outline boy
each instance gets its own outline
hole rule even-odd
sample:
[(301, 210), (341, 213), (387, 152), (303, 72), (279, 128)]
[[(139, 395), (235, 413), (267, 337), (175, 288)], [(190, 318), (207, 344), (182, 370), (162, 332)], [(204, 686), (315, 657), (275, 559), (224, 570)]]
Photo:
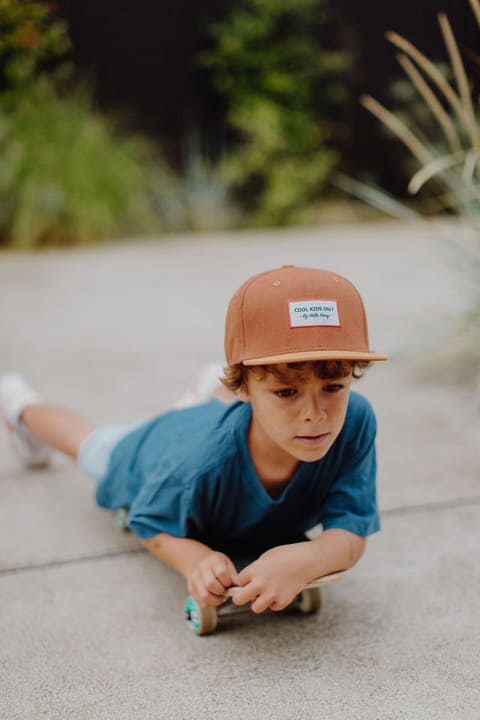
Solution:
[[(366, 319), (362, 300), (353, 285), (340, 275), (322, 270), (288, 266), (251, 277), (233, 296), (227, 312), (225, 335), (226, 366), (222, 384), (212, 393), (206, 385), (199, 389), (211, 399), (191, 407), (184, 407), (134, 425), (97, 428), (70, 410), (45, 404), (20, 376), (6, 375), (0, 383), (0, 399), (4, 417), (20, 459), (27, 465), (48, 464), (52, 446), (75, 458), (84, 472), (97, 480), (96, 501), (106, 509), (129, 508), (128, 526), (153, 555), (185, 575), (189, 591), (203, 608), (222, 604), (227, 587), (237, 585), (233, 600), (237, 604), (251, 603), (253, 612), (285, 609), (303, 586), (316, 577), (354, 566), (364, 551), (367, 536), (379, 529), (375, 487), (375, 418), (367, 400), (349, 390), (351, 383), (371, 361), (387, 359), (369, 350)], [(257, 554), (258, 558), (237, 574), (231, 555)], [(303, 533), (322, 522), (323, 533), (309, 541)]]

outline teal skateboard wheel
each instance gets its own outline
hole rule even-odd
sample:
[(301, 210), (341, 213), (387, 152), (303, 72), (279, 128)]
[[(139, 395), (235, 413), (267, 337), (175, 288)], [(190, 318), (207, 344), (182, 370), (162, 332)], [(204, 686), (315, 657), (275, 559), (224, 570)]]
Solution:
[(215, 608), (201, 608), (193, 597), (189, 596), (185, 603), (185, 617), (187, 625), (191, 631), (200, 636), (203, 635), (212, 634), (216, 629), (218, 620), (217, 616), (217, 612)]

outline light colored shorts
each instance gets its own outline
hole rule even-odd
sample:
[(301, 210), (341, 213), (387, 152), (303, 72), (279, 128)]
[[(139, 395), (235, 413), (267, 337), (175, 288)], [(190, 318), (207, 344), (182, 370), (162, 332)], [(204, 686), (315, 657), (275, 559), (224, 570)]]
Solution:
[(97, 428), (88, 435), (83, 441), (79, 449), (77, 457), (77, 463), (83, 473), (92, 479), (98, 481), (107, 473), (111, 455), (116, 445), (127, 435), (137, 428), (144, 424), (147, 421), (144, 419), (140, 421), (110, 425)]

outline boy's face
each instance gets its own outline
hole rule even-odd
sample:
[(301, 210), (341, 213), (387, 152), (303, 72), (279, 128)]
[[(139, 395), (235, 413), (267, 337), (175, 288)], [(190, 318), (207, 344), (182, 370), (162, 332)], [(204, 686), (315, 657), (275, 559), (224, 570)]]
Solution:
[(338, 436), (343, 426), (347, 409), (352, 376), (328, 380), (315, 377), (312, 372), (298, 380), (298, 373), (284, 365), (279, 367), (286, 382), (267, 372), (263, 378), (252, 369), (248, 374), (247, 388), (238, 392), (239, 398), (252, 404), (252, 419), (249, 434), (249, 446), (258, 453), (259, 449), (275, 462), (294, 458), (299, 461), (312, 462), (324, 457)]

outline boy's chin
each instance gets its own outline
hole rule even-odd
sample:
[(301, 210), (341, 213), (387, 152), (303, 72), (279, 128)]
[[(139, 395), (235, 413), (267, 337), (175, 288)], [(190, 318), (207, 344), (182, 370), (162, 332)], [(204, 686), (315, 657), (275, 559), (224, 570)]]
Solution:
[(290, 453), (296, 460), (303, 462), (315, 462), (322, 459), (327, 453), (330, 448), (330, 444), (328, 447), (317, 448), (307, 449), (295, 449), (295, 451)]

